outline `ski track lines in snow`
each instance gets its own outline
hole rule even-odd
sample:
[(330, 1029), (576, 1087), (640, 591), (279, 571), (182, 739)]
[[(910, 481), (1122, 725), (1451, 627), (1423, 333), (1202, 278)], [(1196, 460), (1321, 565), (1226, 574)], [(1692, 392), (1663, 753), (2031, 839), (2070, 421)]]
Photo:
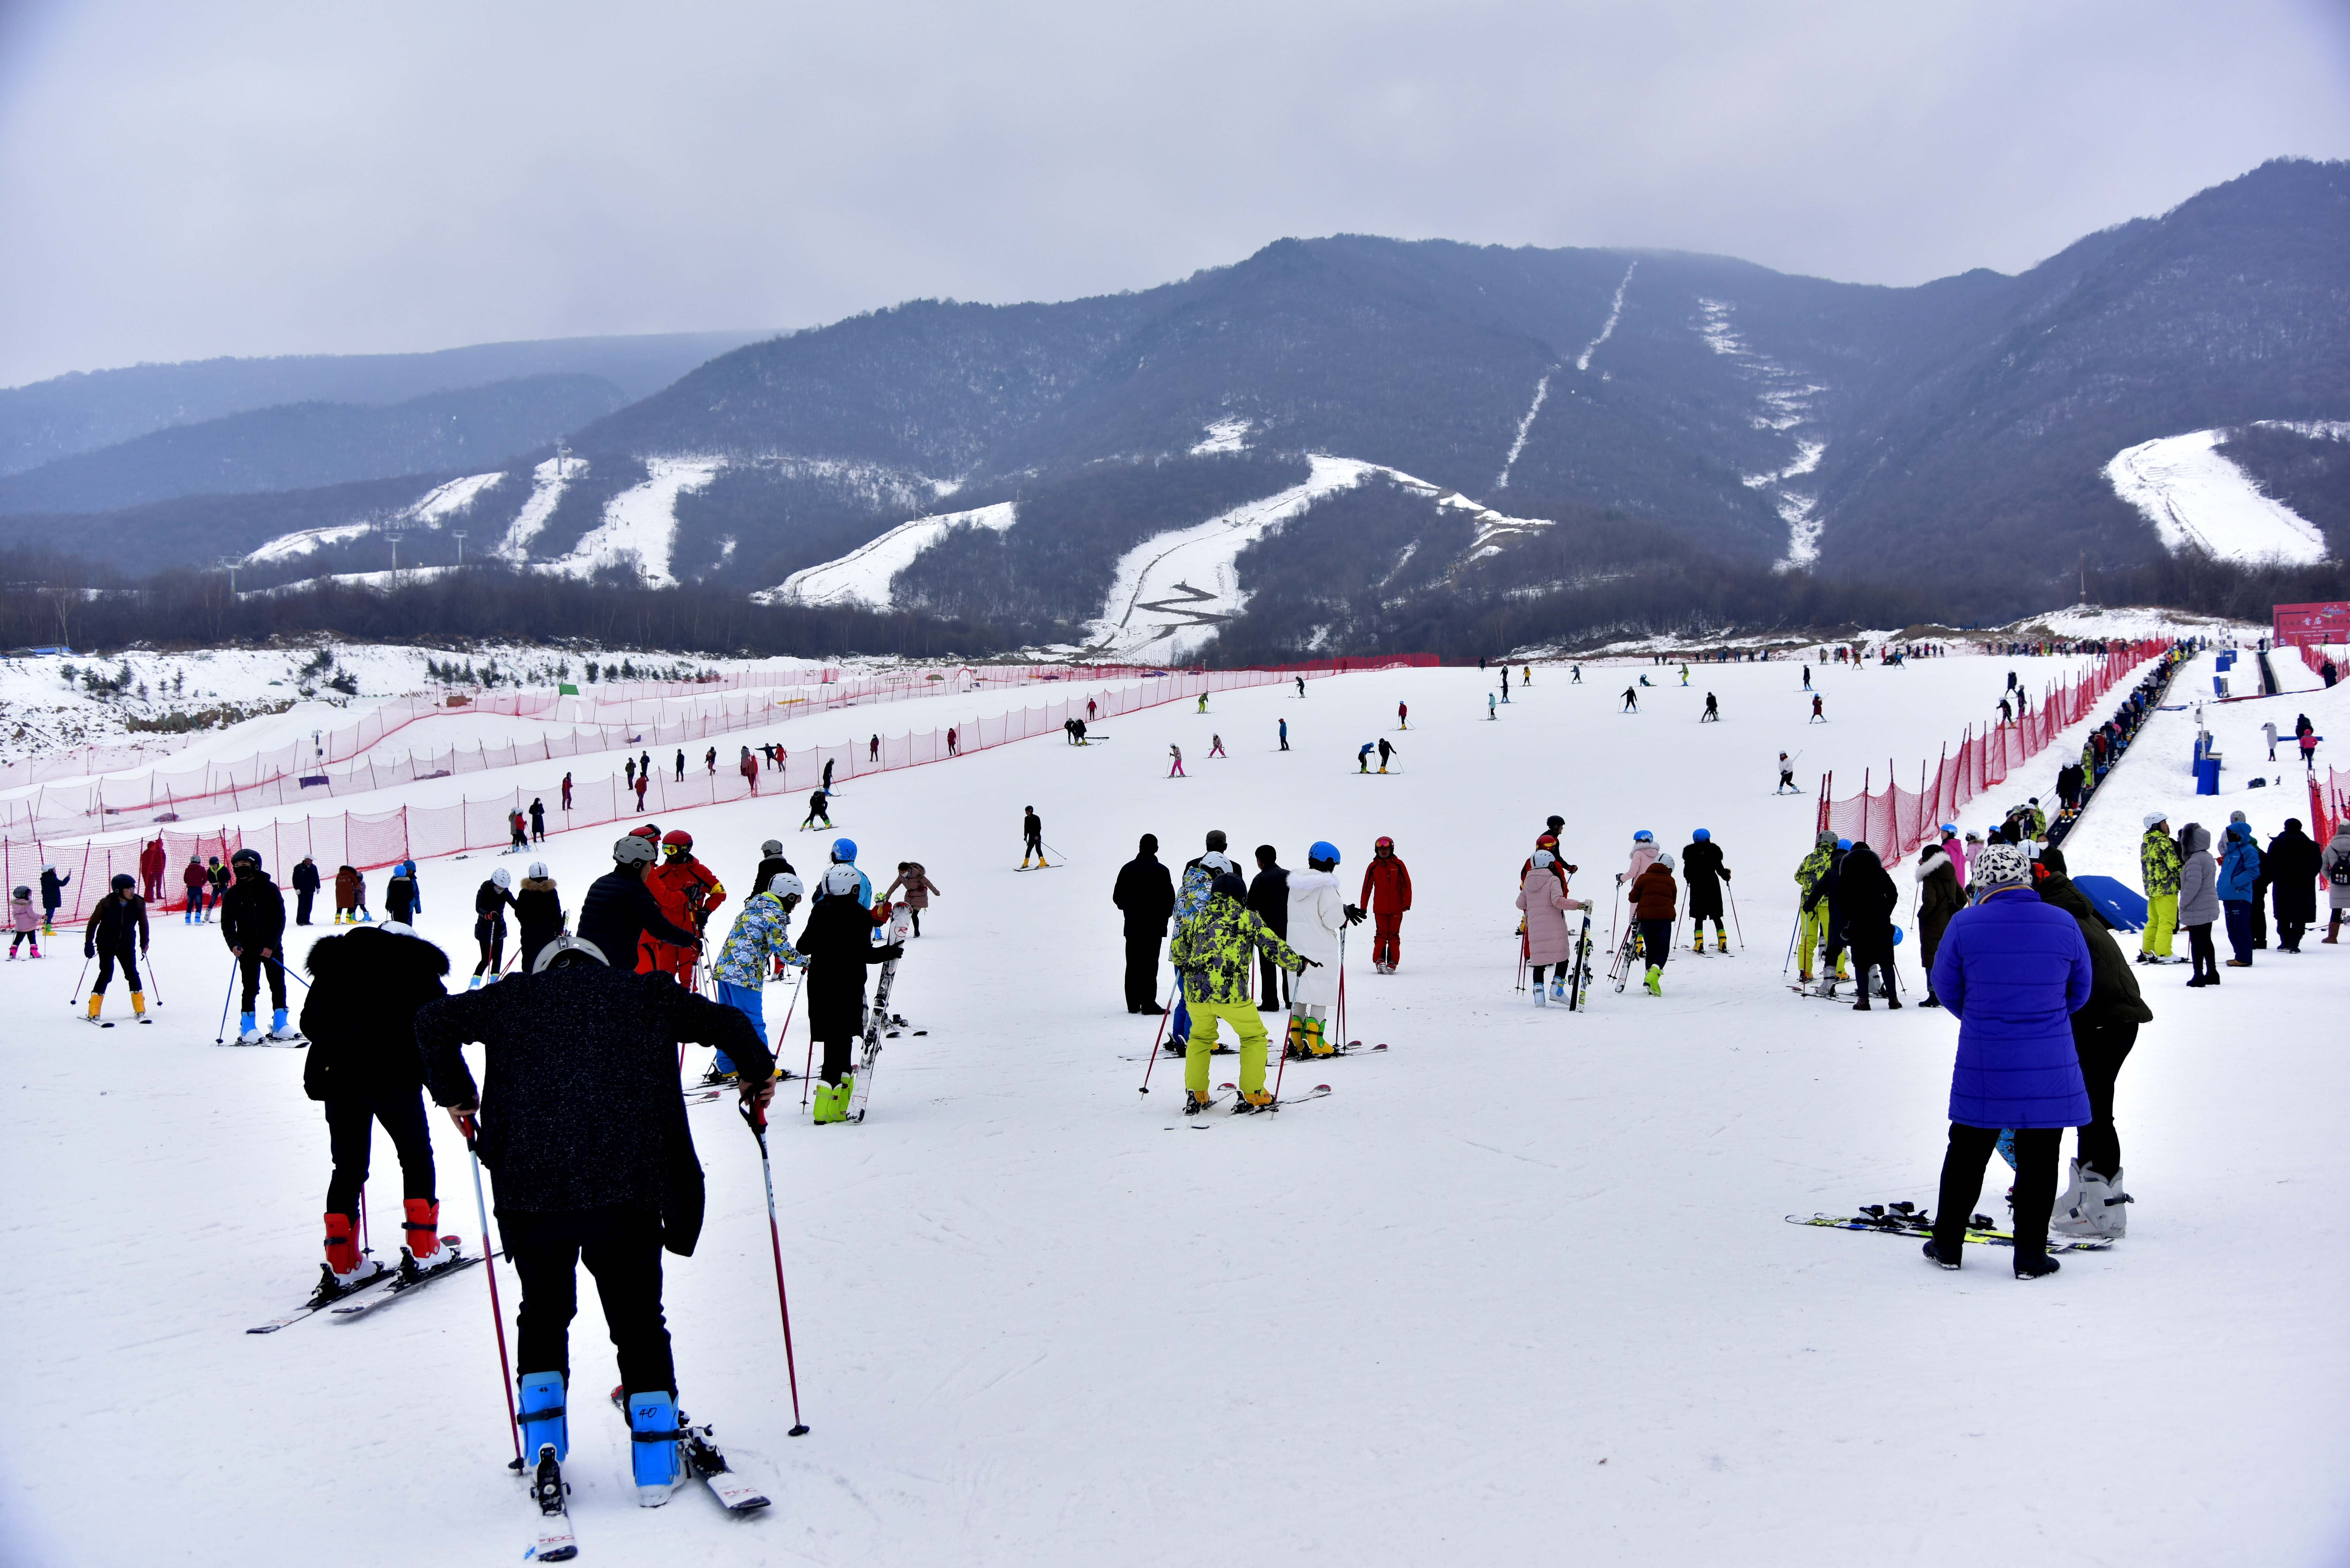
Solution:
[(547, 524), (569, 483), (584, 474), (588, 466), (585, 459), (566, 460), (547, 459), (534, 467), (532, 490), (496, 549), (497, 555), (517, 563), (526, 559), (531, 544)]
[(1312, 454), (1310, 477), (1304, 483), (1189, 527), (1159, 535), (1125, 554), (1115, 570), (1104, 617), (1095, 624), (1092, 651), (1097, 655), (1177, 661), (1209, 640), (1245, 604), (1234, 565), (1241, 551), (1323, 496), (1360, 483), (1375, 472), (1391, 472), (1355, 460)]
[[(1539, 379), (1531, 403), (1521, 421), (1494, 485), (1496, 491), (1507, 489), (1510, 473), (1523, 449), (1534, 423), (1546, 400), (1552, 375), (1546, 371)], [(1585, 358), (1587, 362), (1589, 349), (1586, 350)]]
[(895, 526), (846, 556), (792, 574), (782, 585), (752, 595), (760, 603), (793, 603), (814, 606), (859, 606), (886, 610), (891, 605), (891, 582), (921, 554), (957, 526), (979, 526), (999, 531), (1010, 528), (1016, 520), (1015, 503), (1002, 503), (972, 510), (916, 519)]
[[(1955, 1276), (1925, 1266), (1913, 1242), (1789, 1227), (1782, 1216), (1934, 1194), (1955, 1028), (1940, 1012), (1857, 1012), (1791, 996), (1778, 980), (1813, 798), (1770, 795), (1772, 753), (1804, 750), (1803, 778), (1928, 756), (2017, 669), (2035, 686), (2077, 661), (1950, 659), (1898, 670), (1818, 669), (1832, 724), (1809, 727), (1792, 664), (1703, 667), (1619, 717), (1615, 696), (1645, 665), (1544, 667), (1489, 723), (1480, 671), (1413, 670), (1234, 693), (1117, 720), (1104, 746), (1035, 742), (850, 784), (835, 814), (876, 875), (920, 857), (942, 888), (899, 975), (899, 1006), (927, 1034), (889, 1043), (865, 1127), (819, 1129), (781, 1115), (772, 1141), (807, 1436), (793, 1439), (756, 1149), (725, 1105), (691, 1112), (711, 1209), (695, 1256), (663, 1260), (683, 1403), (775, 1497), (768, 1515), (737, 1521), (693, 1496), (639, 1511), (619, 1422), (594, 1407), (616, 1376), (595, 1291), (581, 1280), (569, 1476), (584, 1562), (963, 1563), (1536, 1563), (1581, 1536), (1617, 1564), (1977, 1563), (1988, 1540), (2031, 1540), (2039, 1561), (2182, 1564), (2330, 1562), (2346, 1527), (2337, 1466), (2350, 1356), (2339, 1331), (2344, 1218), (2323, 1202), (2350, 1164), (2332, 1121), (2350, 1085), (2337, 1033), (2347, 949), (2315, 947), (2189, 992), (2177, 969), (2137, 971), (2153, 1007), (2119, 1096), (2135, 1208), (2129, 1241), (2027, 1287), (1982, 1250)], [(158, 919), (159, 1023), (90, 1033), (68, 1011), (72, 960), (4, 966), (1, 1292), (14, 1417), (0, 1442), (0, 1557), (106, 1567), (154, 1561), (309, 1568), (325, 1540), (351, 1563), (515, 1561), (532, 1517), (515, 1481), (482, 1281), (454, 1280), (356, 1324), (314, 1320), (259, 1339), (242, 1331), (299, 1300), (314, 1275), (328, 1143), (296, 1052), (213, 1047), (228, 961), (218, 936)], [(1148, 830), (1179, 867), (1214, 826), (1243, 846), (1337, 842), (1350, 898), (1376, 834), (1393, 833), (1416, 880), (1399, 975), (1373, 976), (1360, 930), (1348, 941), (1350, 1032), (1393, 1052), (1289, 1071), (1336, 1094), (1271, 1118), (1180, 1118), (1175, 1061), (1135, 1094), (1157, 1020), (1123, 1013), (1112, 877)], [(1577, 893), (1606, 900), (1636, 827), (1679, 848), (1700, 825), (1726, 847), (1747, 946), (1732, 957), (1672, 955), (1661, 1000), (1595, 985), (1588, 1014), (1534, 1010), (1513, 990), (1516, 868), (1546, 813), (1565, 814)], [(806, 871), (832, 836), (794, 834), (800, 802), (764, 800), (686, 813), (699, 851), (736, 892), (771, 835)], [(500, 857), (426, 863), (424, 935), (469, 955), (470, 891)], [(2184, 714), (2162, 716), (2106, 787), (2186, 792)], [(2350, 690), (2210, 711), (2233, 765), (2264, 709), (2350, 733)], [(2137, 806), (2119, 795), (2095, 805), (2072, 864), (2134, 880)], [(433, 1116), (444, 1227), (479, 1246), (464, 1149)], [(1960, 1530), (1881, 1476), (1959, 1478), (1997, 1517)], [(571, 909), (608, 862), (601, 835), (542, 847)], [(2230, 771), (2206, 822), (2241, 804), (2265, 836), (2294, 801)], [(1391, 728), (1399, 699), (1413, 710), (1394, 776), (1356, 777), (1353, 749)], [(1015, 876), (1020, 807), (1034, 803), (1066, 866)], [(390, 1248), (400, 1172), (376, 1138), (374, 1245)], [(2093, 1487), (2057, 1482), (2087, 1413), (2098, 1458)], [(1191, 757), (1190, 780), (1163, 779), (1169, 741)], [(61, 1431), (105, 1464), (58, 1462)], [(296, 963), (330, 926), (288, 932)], [(805, 1007), (783, 1054), (801, 1066)], [(1725, 722), (1695, 722), (1710, 688)]]
[(568, 554), (548, 568), (584, 578), (625, 555), (634, 555), (646, 583), (655, 587), (675, 586), (670, 562), (676, 524), (674, 509), (678, 496), (707, 486), (724, 464), (723, 458), (674, 456), (646, 458), (647, 480), (608, 499), (601, 523), (583, 536)]
[(2116, 494), (2149, 519), (2166, 548), (2174, 553), (2191, 545), (2219, 558), (2247, 562), (2277, 561), (2301, 566), (2324, 559), (2327, 548), (2322, 531), (2285, 505), (2262, 493), (2251, 477), (2225, 455), (2220, 430), (2205, 430), (2148, 441), (2125, 449), (2104, 470)]
[(1637, 260), (1629, 264), (1614, 295), (1609, 313), (1598, 334), (1585, 346), (1575, 361), (1575, 369), (1579, 373), (1587, 371), (1594, 354), (1612, 335), (1619, 320), (1627, 291), (1637, 266)]

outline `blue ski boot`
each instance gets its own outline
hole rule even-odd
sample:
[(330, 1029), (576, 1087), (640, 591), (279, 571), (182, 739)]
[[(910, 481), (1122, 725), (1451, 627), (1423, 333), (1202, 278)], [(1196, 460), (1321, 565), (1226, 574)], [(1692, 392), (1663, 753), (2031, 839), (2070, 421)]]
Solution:
[(240, 1032), (236, 1041), (238, 1045), (252, 1045), (260, 1044), (263, 1037), (257, 1026), (255, 1013), (251, 1012), (242, 1012), (239, 1016)]
[(543, 1446), (552, 1446), (558, 1463), (567, 1457), (567, 1421), (566, 1412), (566, 1388), (562, 1373), (545, 1371), (524, 1375), (519, 1381), (520, 1396), (519, 1416), (524, 1451), (527, 1461), (535, 1462)]
[(269, 1034), (271, 1038), (282, 1040), (289, 1037), (288, 1023), (288, 1011), (284, 1007), (278, 1007), (273, 1010), (273, 1018)]
[(627, 1395), (626, 1409), (633, 1437), (634, 1473), (640, 1507), (659, 1507), (669, 1501), (681, 1477), (679, 1421), (672, 1395), (666, 1390)]

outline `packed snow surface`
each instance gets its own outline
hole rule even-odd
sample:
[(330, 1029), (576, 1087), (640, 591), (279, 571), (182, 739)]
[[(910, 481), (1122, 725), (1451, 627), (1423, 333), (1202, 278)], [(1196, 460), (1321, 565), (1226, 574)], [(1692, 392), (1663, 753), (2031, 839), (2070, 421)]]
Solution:
[[(1232, 693), (1123, 718), (1082, 750), (1049, 738), (856, 783), (833, 808), (876, 877), (920, 858), (941, 888), (902, 967), (896, 1004), (923, 1034), (888, 1043), (864, 1127), (812, 1128), (786, 1084), (770, 1138), (806, 1437), (792, 1425), (757, 1151), (724, 1103), (689, 1112), (711, 1199), (700, 1248), (663, 1264), (683, 1403), (776, 1504), (736, 1521), (695, 1494), (639, 1510), (620, 1422), (598, 1408), (616, 1373), (590, 1282), (572, 1328), (571, 1508), (585, 1563), (1531, 1563), (1577, 1539), (1618, 1564), (1977, 1563), (1994, 1537), (2048, 1563), (2336, 1563), (2350, 1517), (2336, 1475), (2350, 1395), (2342, 1218), (2322, 1200), (2350, 1166), (2334, 1127), (2350, 1076), (2337, 1037), (2350, 947), (2266, 953), (2217, 991), (2184, 991), (2182, 969), (2137, 970), (2155, 1014), (2121, 1078), (2118, 1115), (2135, 1205), (2127, 1241), (2026, 1286), (1983, 1250), (1946, 1275), (1903, 1241), (1794, 1227), (1783, 1217), (1934, 1195), (1955, 1026), (1939, 1011), (1858, 1013), (1783, 990), (1780, 971), (1818, 772), (1926, 757), (2016, 670), (2034, 688), (2078, 661), (1953, 658), (1896, 670), (1814, 667), (1830, 722), (1812, 726), (1792, 664), (1717, 667), (1617, 714), (1619, 688), (1544, 665), (1490, 723), (1481, 671), (1417, 670)], [(513, 1563), (528, 1542), (479, 1267), (369, 1318), (243, 1332), (299, 1301), (315, 1275), (328, 1140), (296, 1051), (214, 1048), (227, 952), (173, 914), (155, 921), (156, 1024), (99, 1033), (72, 1020), (73, 938), (0, 971), (0, 1174), (15, 1208), (0, 1240), (0, 1314), (14, 1418), (0, 1439), (0, 1562), (47, 1564), (317, 1563)], [(1390, 1051), (1287, 1069), (1284, 1096), (1327, 1082), (1333, 1095), (1268, 1117), (1182, 1119), (1172, 1059), (1136, 1095), (1159, 1020), (1122, 1011), (1113, 877), (1148, 830), (1177, 869), (1212, 826), (1297, 867), (1313, 838), (1336, 842), (1350, 898), (1377, 834), (1392, 834), (1415, 878), (1399, 974), (1376, 976), (1349, 940), (1347, 1033)], [(1552, 811), (1605, 950), (1613, 877), (1638, 827), (1679, 850), (1700, 825), (1728, 851), (1738, 918), (1731, 955), (1672, 955), (1660, 1000), (1594, 983), (1588, 1012), (1535, 1009), (1514, 989), (1517, 868)], [(2186, 712), (2158, 718), (2089, 810), (2071, 863), (2133, 883), (2141, 810), (2217, 823), (2241, 806), (2264, 841), (2306, 794), (2241, 788), (2264, 711), (2350, 734), (2349, 689), (2206, 710), (2230, 760), (2222, 798), (2193, 797)], [(736, 889), (773, 836), (806, 872), (832, 836), (795, 834), (795, 799), (686, 813), (699, 854)], [(500, 857), (424, 863), (422, 932), (470, 970), (471, 892)], [(443, 1230), (481, 1246), (464, 1147), (433, 1117)], [(598, 830), (538, 847), (574, 911), (610, 841)], [(1020, 808), (1034, 804), (1060, 854), (1051, 876), (1015, 873)], [(386, 1256), (401, 1178), (380, 1135), (369, 1207)], [(1997, 1501), (1970, 1529), (1919, 1501), (1936, 1485)], [(1402, 747), (1388, 777), (1357, 775), (1354, 749), (1385, 732)], [(1770, 757), (1800, 749), (1803, 795), (1773, 796)], [(806, 1052), (803, 1007), (782, 1052), (795, 1073)], [(1168, 743), (1182, 743), (1192, 777), (1164, 778)], [(2095, 1484), (2060, 1479), (2089, 1444)], [(332, 927), (290, 931), (296, 961)]]
[[(1493, 487), (1497, 491), (1507, 488), (1510, 473), (1525, 445), (1534, 424), (1547, 397), (1551, 378), (1547, 371), (1538, 380), (1531, 402), (1517, 429)], [(1589, 357), (1586, 348), (1585, 358)]]
[(1594, 354), (1612, 335), (1619, 321), (1627, 292), (1638, 265), (1636, 260), (1629, 264), (1613, 296), (1609, 312), (1599, 331), (1582, 349), (1575, 361), (1575, 369), (1579, 373), (1587, 371)]
[(725, 464), (722, 458), (673, 456), (647, 458), (647, 480), (608, 499), (600, 524), (587, 533), (552, 569), (577, 576), (589, 576), (604, 566), (632, 557), (649, 587), (675, 586), (670, 565), (676, 526), (675, 505), (680, 495), (705, 488)]
[(897, 525), (841, 557), (792, 574), (782, 585), (752, 595), (756, 602), (828, 606), (854, 606), (880, 609), (891, 607), (891, 581), (923, 552), (958, 527), (983, 527), (997, 531), (1010, 528), (1017, 519), (1015, 503), (1000, 503), (981, 508), (922, 517)]
[(2104, 470), (2117, 496), (2147, 515), (2167, 549), (2174, 553), (2192, 546), (2218, 558), (2245, 562), (2278, 561), (2303, 566), (2324, 559), (2327, 546), (2322, 531), (2285, 505), (2263, 493), (2251, 476), (2225, 455), (2222, 430), (2204, 430), (2144, 442), (2121, 451)]
[(1208, 455), (1245, 451), (1245, 438), (1252, 427), (1252, 421), (1245, 418), (1234, 416), (1216, 421), (1205, 427), (1201, 440), (1189, 449), (1191, 455)]
[(434, 528), (469, 510), (479, 496), (504, 478), (502, 471), (454, 479), (435, 487), (416, 502), (381, 521), (375, 519), (296, 531), (273, 538), (244, 557), (244, 566), (268, 565), (311, 554), (323, 547), (359, 538), (380, 526), (407, 524)]
[(517, 563), (526, 559), (533, 541), (549, 522), (568, 483), (586, 473), (587, 460), (557, 458), (546, 459), (533, 469), (533, 490), (518, 511), (494, 554)]

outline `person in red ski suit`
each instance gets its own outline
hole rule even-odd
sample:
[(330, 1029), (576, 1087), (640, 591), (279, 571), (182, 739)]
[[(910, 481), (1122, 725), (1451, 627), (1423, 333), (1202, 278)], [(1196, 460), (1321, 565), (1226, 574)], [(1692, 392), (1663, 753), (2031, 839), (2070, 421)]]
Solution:
[(160, 836), (143, 846), (139, 859), (142, 899), (150, 905), (159, 908), (163, 906), (163, 878), (167, 865), (167, 858), (162, 840)]
[(1407, 866), (1395, 855), (1393, 839), (1383, 836), (1377, 840), (1374, 856), (1365, 871), (1358, 904), (1373, 912), (1375, 919), (1373, 959), (1377, 971), (1390, 974), (1399, 966), (1399, 930), (1401, 917), (1411, 908), (1411, 882)]
[[(682, 830), (672, 830), (661, 838), (663, 862), (646, 875), (645, 881), (666, 919), (684, 929), (701, 930), (710, 912), (723, 903), (726, 892), (715, 874), (691, 855), (692, 837)], [(698, 948), (660, 942), (649, 936), (640, 940), (637, 969), (639, 973), (662, 973), (691, 988)]]

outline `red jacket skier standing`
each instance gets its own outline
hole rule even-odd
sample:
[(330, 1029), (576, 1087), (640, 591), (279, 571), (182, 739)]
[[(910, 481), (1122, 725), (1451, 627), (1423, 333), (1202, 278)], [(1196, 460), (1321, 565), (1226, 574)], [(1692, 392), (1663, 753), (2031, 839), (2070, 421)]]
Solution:
[(1393, 973), (1399, 964), (1399, 929), (1401, 918), (1411, 907), (1411, 883), (1408, 867), (1395, 854), (1393, 838), (1383, 836), (1376, 841), (1374, 857), (1365, 870), (1359, 903), (1375, 916), (1374, 969), (1382, 973)]

